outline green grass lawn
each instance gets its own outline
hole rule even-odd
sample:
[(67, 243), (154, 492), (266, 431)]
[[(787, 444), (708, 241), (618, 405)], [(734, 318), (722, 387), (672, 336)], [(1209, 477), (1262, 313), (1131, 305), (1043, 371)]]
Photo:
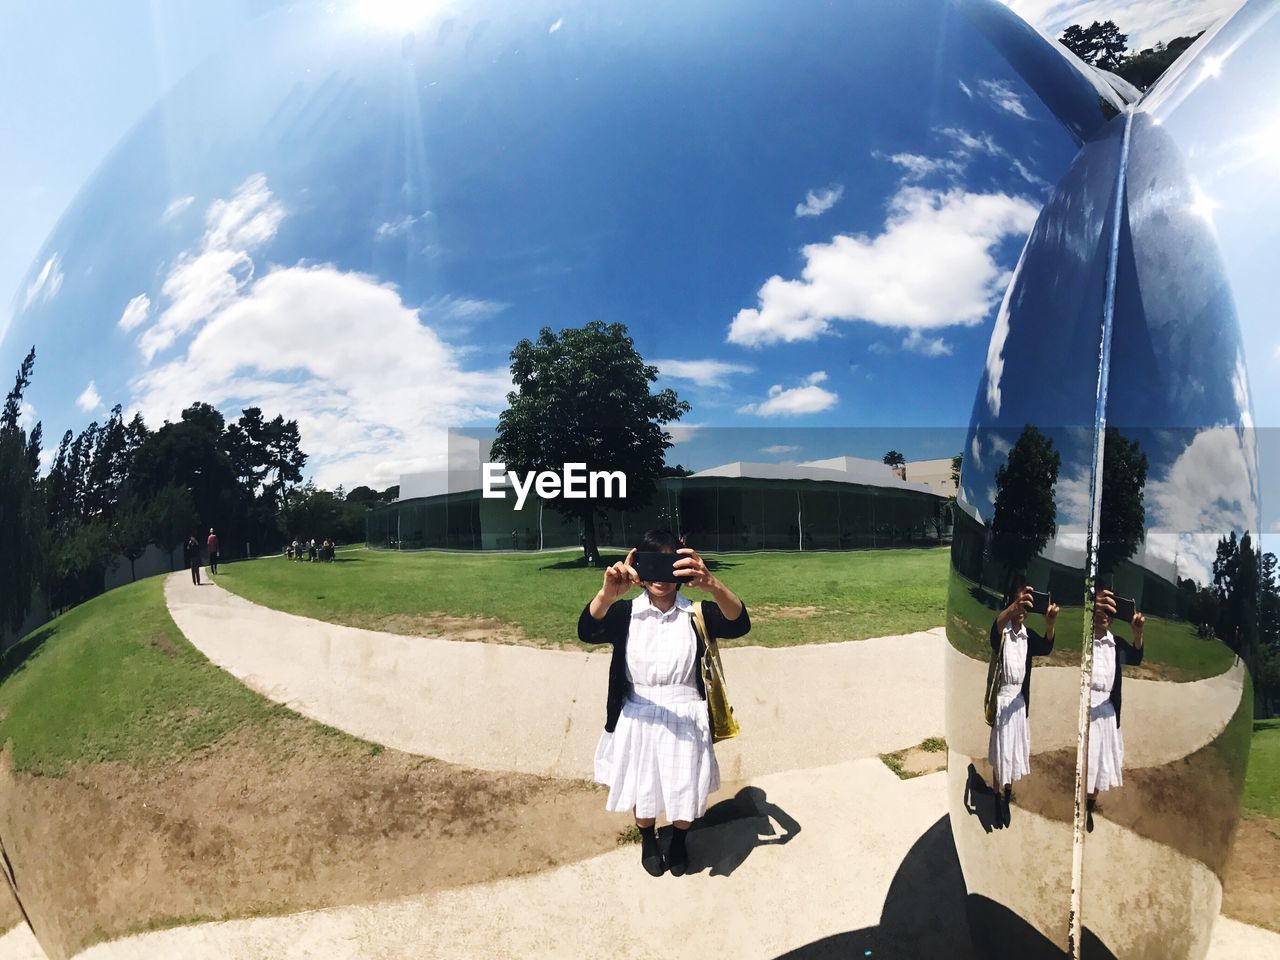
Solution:
[[(109, 592), (74, 608), (26, 637), (0, 660), (0, 744), (11, 743), (15, 770), (56, 777), (70, 764), (115, 760), (133, 764), (162, 763), (182, 758), (247, 725), (270, 737), (273, 725), (295, 715), (257, 695), (211, 663), (184, 638), (168, 614), (163, 595), (163, 577), (154, 577)], [(346, 736), (316, 724), (320, 736)]]
[[(576, 642), (576, 623), (581, 610), (600, 587), (603, 572), (583, 566), (579, 551), (530, 554), (393, 553), (358, 549), (341, 553), (332, 565), (271, 558), (221, 567), (217, 583), (252, 601), (280, 610), (352, 626), (414, 633), (410, 618), (437, 615), (495, 618), (519, 628), (527, 639), (547, 643)], [(754, 628), (744, 643), (773, 646), (860, 639), (928, 629), (944, 623), (948, 549), (931, 549), (828, 553), (707, 555), (709, 567), (748, 604)]]
[[(1155, 674), (1174, 681), (1190, 681), (1215, 676), (1229, 668), (1234, 661), (1234, 653), (1220, 641), (1200, 639), (1192, 624), (1148, 617), (1145, 628), (1143, 669), (1148, 676)], [(989, 629), (998, 611), (999, 598), (978, 590), (967, 580), (955, 575), (948, 586), (948, 635), (952, 643), (969, 655), (986, 660), (990, 657)], [(1055, 634), (1055, 662), (1065, 661), (1068, 655), (1078, 664), (1082, 640), (1084, 610), (1082, 606), (1063, 607), (1058, 619)], [(1029, 625), (1040, 632), (1045, 628), (1043, 618), (1033, 614), (1028, 617)], [(1128, 624), (1120, 624), (1115, 627), (1116, 635), (1131, 639)]]
[(1280, 819), (1280, 718), (1255, 721), (1244, 791), (1244, 807), (1248, 814)]

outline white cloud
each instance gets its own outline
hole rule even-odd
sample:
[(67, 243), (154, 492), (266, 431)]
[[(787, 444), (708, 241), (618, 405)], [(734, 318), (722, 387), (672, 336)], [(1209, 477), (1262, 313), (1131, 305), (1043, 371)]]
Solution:
[(978, 85), (984, 95), (998, 108), (1024, 119), (1032, 119), (1021, 99), (1009, 85), (1006, 81), (979, 80)]
[(249, 252), (273, 238), (284, 215), (284, 209), (272, 195), (264, 175), (254, 174), (242, 184), (231, 199), (213, 201), (206, 214), (206, 230), (199, 250), (182, 254), (161, 287), (170, 303), (154, 325), (146, 330), (139, 340), (145, 361), (150, 362), (158, 352), (171, 346), (177, 338), (233, 301), (253, 278), (255, 268)]
[(992, 416), (998, 416), (1002, 405), (1002, 395), (1001, 384), (1004, 367), (1004, 349), (1010, 330), (1010, 307), (1014, 288), (1020, 275), (1026, 251), (1025, 247), (1006, 287), (997, 315), (991, 340), (989, 342), (985, 367), (986, 397), (989, 410)]
[(555, 33), (561, 29), (563, 25), (563, 17), (556, 20), (550, 27), (548, 31), (550, 33)]
[(17, 426), (21, 430), (28, 432), (34, 427), (37, 421), (37, 414), (34, 406), (25, 400), (20, 402), (18, 412)]
[(916, 181), (937, 172), (955, 174), (963, 173), (964, 165), (955, 159), (929, 157), (924, 155), (908, 153), (897, 153), (884, 158), (903, 169), (903, 179), (910, 181)]
[(294, 265), (257, 276), (250, 251), (273, 237), (285, 213), (260, 175), (248, 179), (231, 198), (210, 205), (200, 246), (180, 257), (161, 289), (170, 302), (155, 325), (143, 335), (144, 356), (150, 361), (163, 346), (182, 345), (171, 359), (151, 367), (132, 381), (134, 408), (152, 423), (175, 419), (196, 397), (228, 410), (254, 405), (299, 421), (303, 448), (310, 456), (307, 469), (322, 486), (365, 482), (382, 486), (397, 482), (401, 472), (439, 468), (445, 462), (447, 428), (496, 416), (511, 385), (506, 367), (474, 371), (461, 369), (462, 348), (445, 342), (431, 324), (490, 314), (504, 305), (478, 300), (442, 297), (432, 302), (434, 317), (403, 303), (396, 288), (368, 275), (341, 271), (331, 265)]
[(90, 381), (88, 385), (76, 399), (76, 405), (81, 411), (90, 412), (99, 408), (102, 404), (102, 399), (98, 392), (94, 381)]
[(663, 428), (670, 436), (673, 444), (688, 443), (704, 429), (704, 425), (700, 424), (668, 424)]
[(134, 330), (148, 319), (151, 303), (150, 298), (145, 294), (139, 294), (131, 299), (126, 306), (118, 322), (119, 329), (127, 332)]
[(440, 296), (426, 302), (422, 307), (424, 318), (428, 323), (466, 324), (487, 320), (507, 309), (510, 304), (482, 299), (450, 296)]
[(1008, 275), (993, 258), (993, 248), (1011, 236), (1026, 235), (1034, 223), (1039, 208), (1027, 200), (1000, 193), (976, 194), (957, 189), (944, 192), (904, 185), (891, 200), (884, 229), (877, 237), (838, 235), (830, 242), (804, 246), (805, 265), (799, 281), (773, 276), (760, 288), (758, 308), (740, 310), (730, 325), (728, 340), (745, 346), (811, 340), (829, 332), (834, 321), (860, 321), (912, 331), (982, 323)]
[(1248, 530), (1257, 531), (1257, 478), (1250, 449), (1252, 436), (1231, 426), (1217, 426), (1199, 431), (1162, 477), (1147, 483), (1146, 501), (1149, 505), (1148, 524), (1160, 533), (1176, 536), (1178, 564), (1181, 575), (1191, 577), (1201, 583), (1210, 583), (1218, 539), (1234, 531), (1239, 535)]
[(834, 406), (838, 400), (838, 395), (817, 385), (828, 379), (825, 371), (818, 371), (805, 378), (801, 386), (785, 389), (780, 385), (773, 385), (768, 392), (768, 399), (761, 402), (740, 407), (738, 412), (768, 417), (773, 416), (790, 416), (821, 412)]
[(781, 444), (776, 444), (761, 449), (759, 452), (770, 455), (783, 455), (798, 452), (801, 448), (797, 446)]
[(968, 98), (972, 99), (973, 95), (971, 88), (966, 85), (962, 80), (958, 80), (959, 88)]
[(189, 207), (195, 200), (195, 196), (185, 196), (174, 200), (167, 206), (161, 217), (162, 222), (171, 222)]
[(1055, 39), (1072, 23), (1086, 25), (1095, 21), (1113, 20), (1128, 37), (1130, 50), (1136, 50), (1180, 36), (1192, 35), (1232, 12), (1239, 4), (1239, 0), (1003, 0), (1014, 12)]
[(396, 482), (400, 471), (442, 463), (446, 428), (497, 415), (511, 384), (506, 368), (466, 372), (459, 367), (459, 352), (422, 321), (419, 312), (403, 304), (395, 288), (366, 275), (343, 272), (327, 266), (279, 268), (260, 279), (204, 325), (181, 357), (145, 373), (133, 383), (139, 406), (149, 423), (175, 418), (194, 396), (220, 406), (257, 405), (297, 419), (319, 483)]
[(930, 357), (950, 356), (953, 348), (941, 338), (931, 338), (924, 335), (918, 330), (914, 330), (905, 337), (901, 345), (904, 349)]
[(387, 221), (380, 224), (375, 231), (375, 238), (380, 241), (402, 236), (408, 233), (414, 225), (432, 216), (431, 211), (428, 210), (417, 216), (406, 214), (402, 217), (394, 221)]
[(753, 372), (753, 367), (741, 364), (709, 359), (697, 360), (659, 359), (650, 362), (658, 368), (661, 375), (669, 378), (689, 381), (705, 387), (726, 388), (728, 378), (735, 374), (744, 374)]
[(54, 253), (44, 264), (34, 280), (27, 286), (23, 300), (22, 310), (26, 310), (38, 302), (46, 303), (53, 299), (60, 290), (64, 277), (61, 267), (60, 254)]
[(813, 190), (809, 190), (804, 201), (795, 206), (795, 216), (799, 218), (819, 216), (829, 210), (842, 198), (844, 190), (843, 185), (836, 185), (831, 187)]

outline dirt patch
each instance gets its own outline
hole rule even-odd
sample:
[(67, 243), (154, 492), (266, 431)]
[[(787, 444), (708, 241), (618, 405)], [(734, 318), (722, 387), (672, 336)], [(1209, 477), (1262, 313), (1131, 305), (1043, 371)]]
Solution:
[(1280, 820), (1261, 816), (1242, 819), (1236, 834), (1224, 884), (1223, 913), (1236, 919), (1280, 933), (1280, 885), (1276, 882), (1280, 874)]
[(62, 778), (13, 774), (7, 756), (0, 757), (0, 827), (32, 925), (52, 960), (57, 960), (100, 940), (178, 923), (377, 901), (542, 870), (616, 848), (620, 817), (603, 811), (603, 789), (590, 784), (525, 775), (488, 773), (365, 745), (321, 732), (308, 721), (289, 719), (273, 726), (270, 733), (231, 735), (201, 755), (167, 767), (144, 769), (109, 762), (73, 768)]
[(19, 907), (6, 880), (0, 876), (0, 935), (7, 933), (22, 922), (23, 918)]
[(152, 648), (157, 650), (167, 657), (173, 658), (177, 653), (177, 649), (168, 635), (162, 632), (157, 632), (150, 638), (149, 643)]
[(786, 621), (808, 620), (825, 612), (822, 608), (815, 606), (791, 606), (766, 604), (752, 606), (750, 613), (753, 622)]
[(945, 741), (941, 738), (930, 738), (921, 744), (891, 753), (881, 754), (879, 758), (901, 779), (908, 779), (945, 770), (947, 766), (947, 754)]
[[(1145, 662), (1137, 666), (1124, 666), (1124, 676), (1128, 678), (1183, 683), (1206, 679), (1203, 674), (1178, 667), (1153, 661)], [(1036, 661), (1037, 667), (1041, 665), (1080, 668), (1080, 652), (1076, 650), (1055, 649), (1050, 655)]]
[(528, 636), (518, 625), (497, 618), (456, 616), (442, 613), (430, 613), (417, 615), (404, 614), (351, 617), (345, 623), (350, 626), (408, 636), (439, 638), (464, 641), (522, 645), (546, 648), (565, 648), (577, 644), (557, 643)]

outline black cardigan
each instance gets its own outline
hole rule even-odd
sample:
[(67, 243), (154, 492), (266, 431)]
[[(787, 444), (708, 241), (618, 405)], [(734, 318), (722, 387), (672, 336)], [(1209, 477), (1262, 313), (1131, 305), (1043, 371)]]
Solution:
[(1112, 633), (1116, 647), (1115, 672), (1110, 697), (1115, 709), (1117, 729), (1120, 727), (1122, 698), (1122, 683), (1123, 675), (1121, 667), (1125, 665), (1136, 666), (1142, 663), (1144, 647), (1137, 647)]
[[(1022, 691), (1024, 702), (1029, 716), (1031, 698), (1030, 697), (1032, 670), (1032, 658), (1038, 656), (1046, 656), (1051, 653), (1054, 645), (1054, 639), (1042, 636), (1024, 623), (1028, 638), (1026, 661)], [(991, 624), (990, 639), (994, 658), (1000, 656), (1002, 631), (998, 619)], [(1002, 665), (997, 663), (995, 669), (1002, 670)]]
[[(582, 612), (578, 624), (578, 637), (582, 642), (590, 644), (611, 643), (613, 647), (610, 667), (605, 731), (613, 732), (625, 702), (632, 691), (632, 684), (628, 677), (626, 661), (626, 649), (632, 610), (632, 600), (616, 600), (599, 621), (591, 616), (589, 603)], [(750, 629), (750, 622), (745, 605), (736, 620), (727, 619), (714, 601), (701, 601), (704, 618), (709, 635), (716, 639), (733, 639), (746, 635)], [(706, 695), (700, 668), (695, 667), (697, 689), (704, 699)], [(697, 662), (700, 663), (705, 649), (702, 639), (697, 637)]]

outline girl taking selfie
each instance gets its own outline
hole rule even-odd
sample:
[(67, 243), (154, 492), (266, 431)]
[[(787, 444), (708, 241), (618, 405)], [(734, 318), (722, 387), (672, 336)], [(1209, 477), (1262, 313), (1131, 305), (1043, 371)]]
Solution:
[[(686, 837), (692, 821), (705, 814), (709, 796), (720, 784), (700, 663), (705, 647), (694, 628), (692, 601), (678, 594), (683, 583), (709, 593), (712, 599), (700, 603), (708, 634), (717, 640), (746, 636), (751, 625), (743, 602), (710, 573), (701, 557), (666, 530), (650, 530), (624, 560), (606, 569), (602, 587), (579, 616), (578, 634), (583, 643), (612, 643), (606, 722), (595, 755), (595, 780), (609, 787), (607, 810), (632, 813), (642, 838), (641, 864), (655, 878), (667, 870), (679, 877), (687, 868)], [(634, 565), (637, 552), (676, 554), (673, 571), (680, 583), (642, 581)], [(672, 840), (665, 860), (655, 838), (656, 817), (664, 814), (673, 824)], [(644, 589), (634, 600), (621, 599), (636, 584)]]

